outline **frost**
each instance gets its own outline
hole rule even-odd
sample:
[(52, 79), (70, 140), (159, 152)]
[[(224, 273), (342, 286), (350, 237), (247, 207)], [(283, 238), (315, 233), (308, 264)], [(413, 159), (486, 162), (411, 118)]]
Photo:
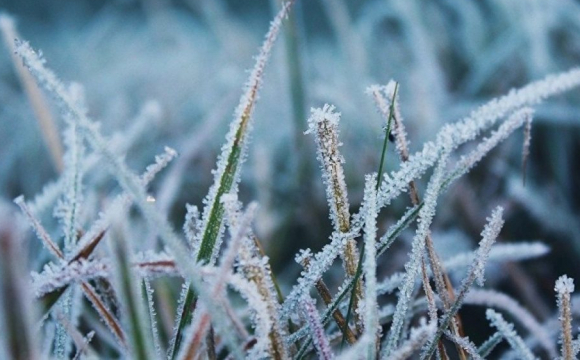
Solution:
[(475, 262), (472, 266), (472, 270), (479, 286), (483, 286), (484, 280), (484, 269), (491, 247), (496, 240), (504, 223), (502, 216), (503, 214), (503, 208), (497, 207), (492, 213), (491, 217), (487, 218), (488, 223), (485, 227), (481, 234), (482, 238), (479, 244), (479, 248), (476, 254)]
[(25, 201), (23, 195), (20, 196), (13, 200), (20, 208), (27, 218), (36, 234), (43, 244), (52, 254), (58, 258), (63, 258), (64, 256), (57, 244), (53, 241), (48, 233), (44, 228), (40, 222), (33, 214), (33, 213), (27, 205)]
[(307, 269), (302, 271), (301, 275), (296, 284), (286, 298), (283, 304), (281, 312), (281, 321), (288, 319), (295, 310), (302, 296), (307, 293), (310, 289), (330, 267), (346, 243), (347, 239), (354, 238), (350, 233), (345, 234), (333, 234), (330, 243), (324, 246), (322, 250), (314, 255), (310, 265)]
[(458, 345), (467, 352), (472, 359), (477, 360), (483, 360), (483, 359), (479, 354), (477, 349), (472, 341), (471, 341), (466, 337), (462, 337), (455, 335), (450, 332), (446, 332), (445, 335), (455, 343)]
[(323, 108), (311, 109), (311, 115), (308, 121), (309, 125), (309, 130), (305, 133), (314, 133), (317, 147), (317, 156), (322, 172), (322, 176), (325, 186), (327, 199), (330, 209), (330, 216), (336, 232), (347, 232), (350, 226), (349, 221), (350, 216), (348, 211), (349, 205), (346, 185), (343, 167), (344, 159), (339, 151), (340, 142), (338, 137), (339, 133), (338, 126), (340, 118), (340, 113), (334, 112), (335, 108), (331, 105), (325, 104)]
[[(226, 137), (226, 141), (223, 145), (217, 163), (217, 168), (213, 170), (214, 182), (203, 202), (204, 206), (200, 230), (198, 234), (200, 245), (200, 253), (210, 253), (209, 257), (203, 260), (213, 264), (220, 245), (223, 229), (222, 219), (212, 220), (213, 215), (220, 217), (220, 198), (224, 193), (237, 191), (237, 185), (239, 181), (241, 166), (246, 156), (248, 138), (252, 128), (252, 116), (262, 82), (263, 74), (273, 46), (281, 27), (282, 21), (287, 15), (292, 3), (285, 3), (271, 23), (269, 29), (244, 88), (244, 92), (234, 113), (234, 117)], [(207, 238), (209, 243), (203, 244), (207, 233), (215, 234)]]
[[(344, 160), (338, 149), (342, 145), (339, 139), (339, 131), (338, 126), (340, 119), (340, 113), (336, 113), (334, 106), (326, 104), (321, 108), (315, 108), (311, 109), (311, 115), (308, 120), (309, 128), (305, 133), (314, 133), (317, 147), (317, 158), (320, 164), (323, 180), (326, 190), (326, 195), (330, 210), (330, 217), (336, 233), (347, 233), (350, 229), (350, 219), (348, 195), (343, 166)], [(358, 256), (355, 241), (349, 238), (345, 245), (342, 255), (344, 266), (349, 276), (354, 276), (356, 271)]]
[[(550, 251), (541, 241), (493, 246), (503, 224), (501, 207), (492, 210), (478, 248), (439, 262), (430, 235), (441, 195), (519, 128), (523, 128), (522, 169), (530, 153), (532, 107), (545, 98), (580, 85), (580, 68), (544, 78), (489, 102), (461, 120), (434, 131), (442, 119), (464, 111), (475, 96), (485, 96), (508, 85), (515, 78), (494, 79), (527, 63), (506, 61), (517, 44), (531, 46), (532, 65), (557, 66), (559, 61), (540, 61), (549, 48), (548, 30), (559, 34), (560, 17), (546, 4), (546, 16), (536, 11), (525, 22), (524, 32), (491, 32), (498, 40), (489, 41), (481, 6), (449, 0), (424, 9), (413, 2), (395, 0), (386, 7), (372, 1), (357, 6), (354, 20), (342, 2), (323, 1), (333, 31), (346, 54), (335, 55), (333, 42), (321, 41), (305, 49), (297, 43), (300, 23), (290, 21), (284, 31), (288, 74), (278, 74), (269, 89), (261, 89), (267, 62), (293, 1), (284, 5), (271, 24), (243, 90), (212, 173), (212, 184), (201, 205), (182, 205), (200, 196), (197, 189), (207, 179), (190, 165), (206, 166), (219, 126), (237, 97), (224, 93), (237, 78), (238, 63), (220, 67), (217, 60), (242, 60), (224, 40), (232, 39), (245, 52), (252, 41), (241, 41), (239, 23), (224, 21), (231, 9), (217, 1), (192, 2), (195, 24), (186, 38), (171, 30), (169, 46), (187, 52), (199, 29), (223, 43), (218, 49), (193, 53), (217, 62), (215, 75), (193, 61), (171, 56), (171, 66), (188, 82), (200, 74), (212, 83), (196, 82), (181, 95), (160, 93), (166, 112), (157, 101), (136, 105), (134, 100), (159, 91), (142, 80), (143, 65), (134, 73), (102, 74), (87, 83), (90, 97), (85, 100), (81, 85), (62, 82), (47, 66), (43, 56), (23, 41), (15, 41), (16, 69), (23, 89), (0, 82), (0, 94), (7, 98), (4, 115), (14, 116), (14, 126), (0, 140), (9, 140), (2, 170), (26, 171), (30, 178), (17, 183), (9, 171), (2, 171), (0, 182), (27, 194), (14, 200), (47, 251), (30, 250), (31, 279), (21, 273), (23, 261), (5, 249), (7, 238), (20, 240), (17, 223), (7, 220), (0, 199), (0, 287), (0, 333), (20, 335), (0, 341), (0, 357), (93, 358), (108, 356), (143, 358), (165, 357), (163, 340), (169, 340), (167, 359), (218, 358), (332, 358), (344, 336), (339, 314), (348, 311), (350, 293), (355, 293), (355, 331), (340, 359), (375, 358), (379, 350), (383, 358), (433, 358), (442, 339), (473, 359), (485, 358), (505, 338), (517, 351), (517, 358), (534, 358), (531, 349), (568, 360), (577, 356), (580, 342), (572, 328), (572, 279), (562, 276), (555, 284), (559, 318), (542, 313), (543, 324), (513, 298), (490, 289), (472, 289), (475, 282), (483, 287), (486, 263), (530, 259)], [(503, 146), (501, 156), (485, 164), (492, 174), (481, 180), (483, 191), (470, 200), (470, 190), (451, 194), (467, 216), (452, 218), (456, 206), (445, 208), (437, 225), (467, 229), (482, 220), (480, 197), (506, 190), (549, 228), (578, 238), (574, 210), (543, 199), (561, 195), (557, 189), (514, 188), (512, 146)], [(38, 118), (38, 94), (31, 94), (29, 85), (40, 86), (53, 97), (60, 114), (66, 149), (62, 174), (46, 173), (44, 163), (35, 174), (15, 150), (35, 142), (22, 105), (30, 105)], [(393, 25), (400, 30), (388, 36), (393, 72), (403, 77), (401, 100), (411, 99), (408, 125), (404, 123), (397, 82), (367, 89), (383, 120), (372, 115), (356, 95), (359, 83), (377, 75), (363, 68), (348, 40), (355, 33), (365, 40), (382, 37)], [(323, 100), (340, 105), (343, 116), (331, 104), (311, 109), (306, 133), (314, 136), (332, 231), (325, 240), (326, 225), (318, 223), (320, 206), (310, 206), (310, 190), (294, 195), (312, 184), (306, 139), (299, 136), (304, 127), (304, 104)], [(488, 318), (498, 331), (478, 348), (470, 341), (478, 334), (458, 333), (458, 314), (464, 304), (481, 305), (505, 312), (530, 340), (526, 345), (499, 313), (488, 310)], [(259, 158), (253, 174), (261, 179), (257, 187), (240, 182), (253, 130), (254, 114), (273, 119), (265, 125), (266, 141), (276, 147), (268, 157), (267, 175)], [(370, 140), (392, 115), (392, 136), (402, 161), (395, 171), (365, 176), (377, 154)], [(170, 136), (180, 136), (176, 146), (183, 154), (161, 184), (151, 184), (178, 154), (168, 147), (140, 175), (127, 165), (142, 163), (155, 141)], [(291, 254), (277, 252), (283, 242), (294, 239), (306, 248), (294, 257), (304, 268), (300, 274), (282, 270), (279, 285), (261, 241), (276, 261)], [(263, 221), (252, 202), (245, 209), (238, 199), (258, 192), (267, 219), (277, 218), (284, 233), (261, 232)], [(559, 101), (537, 110), (541, 120), (570, 117), (580, 107)], [(118, 33), (100, 20), (81, 29), (91, 41), (108, 44), (116, 41), (102, 36)], [(183, 282), (172, 336), (160, 329), (158, 315), (168, 316), (178, 282)], [(306, 67), (308, 77), (301, 80), (303, 49), (325, 59), (324, 69)], [(48, 309), (35, 329), (27, 307), (34, 296)], [(16, 35), (13, 18), (0, 13), (0, 27), (11, 46)], [(483, 7), (508, 18), (525, 7), (510, 3)], [(461, 62), (462, 79), (440, 78), (459, 70), (437, 65), (451, 55)], [(425, 25), (444, 25), (451, 16), (450, 42), (428, 32)], [(566, 3), (557, 5), (563, 24), (572, 23), (580, 8)], [(133, 53), (141, 48), (138, 36), (126, 48), (132, 59), (150, 66), (168, 58), (141, 59)], [(435, 135), (410, 156), (405, 124), (416, 141)], [(442, 266), (456, 274), (467, 273), (459, 285), (443, 281)], [(329, 284), (319, 308), (311, 296), (325, 281)], [(84, 316), (80, 293), (88, 299), (98, 316)], [(562, 181), (567, 178), (570, 163), (552, 163)], [(255, 110), (260, 94), (274, 97), (259, 115)], [(156, 78), (178, 89), (175, 77), (160, 71)], [(55, 177), (35, 198), (27, 193), (40, 188), (37, 180)], [(443, 17), (423, 23), (426, 11), (442, 11)], [(522, 80), (547, 69), (509, 73)], [(186, 210), (183, 228), (177, 233), (171, 224)], [(449, 42), (453, 51), (434, 58), (434, 51)], [(183, 9), (170, 6), (159, 24)], [(387, 50), (374, 46), (372, 59), (381, 59)], [(397, 199), (404, 191), (411, 195), (411, 206)], [(411, 239), (405, 230), (417, 220), (417, 230)], [(151, 281), (159, 276), (159, 293), (154, 297)], [(350, 153), (339, 140), (360, 145)], [(98, 92), (113, 94), (110, 102), (93, 95)], [(351, 58), (343, 70), (337, 59), (342, 55)], [(9, 139), (22, 129), (26, 142)], [(416, 190), (425, 184), (426, 194), (422, 203)], [(357, 240), (365, 252), (357, 264)], [(401, 62), (410, 62), (412, 71), (400, 71)], [(102, 70), (90, 63), (74, 69)], [(131, 123), (122, 131), (114, 133), (118, 123)], [(318, 237), (317, 243), (304, 242), (311, 233)], [(513, 213), (513, 202), (498, 198)], [(460, 252), (471, 248), (463, 236)], [(46, 211), (55, 205), (56, 222)], [(292, 111), (297, 124), (285, 122)], [(94, 115), (104, 119), (103, 126), (90, 118)], [(431, 269), (426, 268), (426, 249), (431, 260)], [(471, 42), (471, 32), (479, 34), (478, 42)], [(346, 168), (343, 156), (355, 161)], [(543, 26), (533, 31), (534, 18)], [(111, 252), (99, 245), (108, 240)], [(332, 78), (336, 68), (345, 76)], [(381, 209), (394, 203), (379, 219)], [(124, 94), (127, 88), (138, 90), (133, 94)], [(560, 322), (560, 343), (555, 341)], [(159, 45), (146, 39), (146, 47)], [(449, 3), (462, 4), (450, 11)], [(342, 257), (343, 269), (334, 261)], [(88, 344), (95, 333), (99, 341)], [(414, 182), (428, 175), (426, 183)], [(390, 249), (385, 260), (378, 257)], [(42, 356), (36, 349), (43, 342)]]
[[(540, 257), (548, 253), (550, 249), (548, 246), (541, 242), (520, 242), (516, 243), (499, 243), (490, 249), (488, 261), (498, 262), (515, 261), (520, 261)], [(475, 253), (470, 252), (459, 254), (443, 262), (446, 269), (455, 269), (466, 266), (472, 263), (476, 256)]]
[(65, 114), (75, 120), (90, 145), (106, 159), (111, 168), (113, 174), (118, 180), (123, 189), (133, 197), (136, 203), (145, 216), (176, 257), (177, 261), (185, 265), (189, 260), (185, 248), (166, 219), (156, 212), (146, 200), (147, 196), (140, 180), (135, 174), (128, 169), (122, 158), (117, 157), (111, 150), (106, 139), (101, 135), (98, 124), (91, 121), (77, 105), (53, 72), (44, 67), (45, 62), (43, 58), (37, 55), (26, 42), (19, 42), (17, 51), (39, 83), (45, 87), (55, 98)]
[(408, 309), (417, 276), (419, 274), (421, 261), (425, 247), (425, 240), (435, 213), (436, 202), (443, 178), (448, 155), (444, 155), (436, 168), (428, 185), (423, 206), (419, 212), (418, 227), (412, 243), (412, 247), (410, 259), (405, 265), (405, 278), (401, 286), (399, 294), (399, 298), (391, 327), (384, 347), (382, 356), (389, 356), (394, 350), (397, 347)]
[(154, 291), (148, 279), (144, 277), (143, 282), (145, 289), (145, 293), (146, 297), (149, 316), (149, 326), (151, 330), (155, 351), (157, 358), (162, 359), (162, 352), (161, 348), (158, 328), (158, 324), (156, 319), (157, 315), (156, 313), (153, 295)]
[[(67, 263), (49, 263), (45, 265), (40, 273), (33, 272), (31, 275), (32, 279), (32, 289), (37, 298), (73, 283), (86, 281), (99, 278), (109, 278), (111, 269), (111, 261), (107, 258), (95, 260), (82, 259)], [(144, 253), (138, 253), (134, 255), (131, 261), (133, 266), (140, 276), (152, 278), (164, 276), (178, 276), (179, 274), (175, 266), (174, 258), (165, 253), (159, 253), (148, 252)]]
[(155, 156), (155, 163), (147, 166), (145, 173), (141, 177), (141, 181), (144, 187), (151, 182), (160, 171), (167, 167), (172, 160), (178, 156), (177, 152), (173, 149), (169, 147), (165, 147), (163, 154)]
[[(490, 250), (487, 261), (500, 263), (508, 261), (519, 261), (542, 256), (549, 252), (549, 248), (544, 244), (540, 242), (521, 242), (523, 243), (503, 244), (497, 244)], [(465, 267), (469, 267), (474, 261), (477, 255), (477, 252), (465, 252), (457, 255), (443, 262), (443, 267), (449, 271), (454, 271)], [(399, 287), (404, 278), (404, 273), (398, 272), (381, 281), (378, 285), (377, 293), (382, 294), (392, 293)]]
[(528, 330), (530, 334), (535, 334), (540, 344), (552, 358), (556, 356), (556, 349), (551, 340), (551, 336), (539, 322), (534, 317), (531, 313), (512, 298), (505, 294), (493, 290), (473, 289), (465, 296), (465, 303), (472, 305), (479, 305), (503, 310), (507, 312), (516, 320)]
[(462, 282), (459, 290), (453, 303), (440, 320), (440, 324), (434, 337), (430, 340), (429, 345), (425, 350), (421, 356), (422, 360), (431, 357), (435, 351), (436, 344), (439, 340), (459, 310), (474, 281), (478, 281), (482, 286), (485, 266), (491, 247), (496, 240), (503, 225), (502, 215), (504, 210), (499, 206), (492, 211), (492, 215), (488, 218), (488, 222), (481, 233), (482, 237), (474, 261), (470, 267), (467, 275)]
[(516, 332), (513, 325), (504, 320), (502, 315), (498, 313), (491, 309), (486, 310), (486, 318), (490, 321), (492, 326), (496, 328), (508, 342), (513, 349), (517, 351), (518, 355), (521, 359), (530, 360), (535, 360), (536, 358), (532, 353), (530, 349), (527, 347), (522, 339)]
[(189, 243), (193, 253), (196, 255), (199, 249), (199, 245), (196, 241), (196, 232), (199, 225), (199, 212), (198, 207), (194, 205), (186, 204), (186, 214), (184, 223), (183, 227), (183, 231)]
[(555, 290), (559, 295), (570, 294), (575, 291), (574, 290), (574, 280), (571, 278), (567, 277), (567, 275), (564, 275), (557, 279), (555, 286)]
[(309, 296), (305, 296), (302, 300), (303, 312), (310, 329), (315, 347), (317, 351), (319, 359), (328, 360), (332, 359), (334, 355), (333, 354), (328, 339), (325, 334), (323, 326), (313, 300)]
[(546, 98), (580, 85), (580, 69), (573, 69), (566, 72), (548, 76), (542, 80), (531, 83), (522, 88), (510, 91), (507, 95), (493, 100), (473, 111), (469, 116), (458, 122), (450, 125), (445, 125), (437, 135), (435, 142), (428, 142), (424, 144), (423, 149), (409, 157), (409, 161), (402, 163), (400, 169), (384, 179), (378, 196), (380, 209), (387, 205), (402, 192), (404, 192), (409, 182), (419, 177), (440, 158), (443, 152), (453, 150), (463, 143), (474, 139), (483, 131), (492, 126), (501, 118), (512, 111), (527, 105), (535, 105), (541, 102)]
[(561, 349), (561, 359), (570, 359), (576, 356), (577, 350), (576, 352), (573, 345), (572, 330), (571, 303), (570, 295), (574, 290), (574, 280), (566, 275), (563, 275), (556, 280), (555, 289), (557, 293), (557, 300), (559, 311), (559, 318), (561, 325), (561, 333), (560, 337)]
[(376, 174), (365, 176), (365, 184), (364, 201), (366, 208), (364, 244), (365, 253), (363, 266), (365, 277), (364, 308), (364, 324), (365, 334), (369, 339), (369, 344), (367, 348), (367, 358), (371, 359), (376, 358), (376, 350), (375, 339), (378, 338), (380, 328), (378, 315), (376, 267), (376, 238), (377, 228), (376, 224), (377, 220), (376, 195)]
[(408, 358), (415, 352), (419, 350), (428, 339), (432, 337), (435, 332), (436, 328), (436, 324), (431, 322), (427, 323), (423, 320), (419, 327), (411, 329), (410, 336), (408, 340), (404, 342), (401, 346), (393, 351), (389, 357), (390, 360), (403, 360)]

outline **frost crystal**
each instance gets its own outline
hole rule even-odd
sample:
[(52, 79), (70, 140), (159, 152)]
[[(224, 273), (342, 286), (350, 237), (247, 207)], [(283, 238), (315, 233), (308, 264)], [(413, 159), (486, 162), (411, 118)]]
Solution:
[(574, 292), (574, 280), (571, 278), (567, 277), (567, 275), (562, 275), (556, 282), (555, 287), (555, 291), (561, 295), (566, 294), (570, 294)]
[(428, 323), (427, 324), (423, 318), (419, 327), (411, 329), (411, 333), (409, 339), (406, 341), (398, 348), (392, 352), (388, 359), (393, 360), (401, 360), (409, 358), (413, 353), (420, 349), (427, 340), (432, 337), (435, 332), (436, 328), (436, 324), (431, 322)]
[(559, 318), (561, 325), (561, 333), (560, 338), (562, 359), (570, 359), (574, 357), (576, 352), (574, 349), (572, 335), (572, 327), (571, 304), (570, 294), (574, 291), (574, 281), (566, 275), (562, 275), (556, 282), (555, 286), (555, 290), (557, 293), (557, 300), (559, 311)]
[(484, 278), (485, 263), (486, 263), (491, 247), (496, 240), (504, 223), (502, 216), (503, 212), (503, 207), (497, 207), (492, 213), (491, 217), (487, 218), (488, 222), (481, 234), (483, 239), (480, 242), (473, 267), (473, 271), (479, 286), (483, 286)]
[(456, 123), (447, 125), (437, 134), (435, 142), (428, 142), (424, 144), (423, 149), (409, 157), (409, 161), (402, 163), (399, 171), (391, 173), (390, 177), (384, 179), (379, 195), (379, 206), (382, 207), (387, 205), (402, 192), (404, 192), (409, 182), (424, 174), (426, 170), (434, 164), (445, 149), (449, 151), (468, 141), (475, 139), (481, 132), (494, 125), (499, 119), (513, 111), (527, 105), (536, 105), (548, 97), (580, 85), (580, 68), (575, 68), (565, 72), (548, 76), (543, 79), (529, 84), (519, 89), (511, 90), (507, 95), (493, 100), (475, 110), (467, 117)]
[(369, 337), (369, 344), (367, 348), (367, 358), (372, 359), (376, 358), (376, 349), (375, 340), (378, 334), (379, 326), (377, 297), (376, 260), (376, 236), (377, 230), (376, 223), (377, 219), (376, 200), (376, 174), (365, 176), (365, 184), (364, 201), (367, 205), (366, 210), (364, 244), (365, 248), (364, 263), (363, 263), (365, 278), (364, 309), (364, 323), (365, 335)]
[(425, 240), (435, 213), (437, 199), (445, 171), (445, 166), (447, 162), (448, 154), (446, 154), (441, 159), (432, 176), (427, 188), (424, 204), (419, 213), (418, 227), (412, 243), (412, 248), (409, 261), (405, 265), (406, 272), (404, 281), (401, 286), (395, 314), (393, 318), (393, 322), (384, 349), (383, 356), (388, 356), (398, 345), (401, 333), (408, 309), (417, 276), (420, 272), (421, 260), (425, 247)]
[(308, 323), (319, 359), (328, 360), (332, 359), (333, 355), (327, 336), (325, 335), (324, 328), (321, 322), (313, 300), (307, 294), (302, 300), (304, 315)]
[(491, 309), (486, 310), (486, 317), (491, 323), (502, 335), (508, 342), (513, 349), (517, 351), (519, 358), (527, 360), (534, 360), (536, 359), (521, 337), (517, 334), (514, 328), (513, 324), (509, 323), (505, 321), (502, 315)]
[(479, 305), (503, 310), (507, 312), (516, 320), (528, 330), (530, 334), (535, 334), (539, 343), (547, 352), (552, 358), (556, 357), (556, 349), (552, 341), (550, 334), (534, 317), (529, 311), (512, 298), (505, 294), (493, 290), (473, 289), (465, 296), (465, 303), (472, 305)]

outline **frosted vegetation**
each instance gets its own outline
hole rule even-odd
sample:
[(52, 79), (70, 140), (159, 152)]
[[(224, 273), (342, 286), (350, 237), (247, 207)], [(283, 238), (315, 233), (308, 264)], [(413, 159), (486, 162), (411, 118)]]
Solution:
[[(69, 10), (92, 20), (82, 26), (48, 5), (48, 11), (71, 21), (46, 36), (18, 16), (19, 5), (0, 15), (0, 28), (4, 41), (0, 80), (0, 359), (498, 359), (576, 359), (580, 352), (580, 300), (574, 293), (580, 253), (580, 223), (578, 219), (577, 163), (580, 86), (580, 5), (571, 0), (495, 1), (445, 0), (425, 3), (411, 0), (352, 2), (341, 0), (270, 2), (271, 15), (256, 5), (200, 0), (177, 4), (151, 2), (105, 5), (98, 11), (76, 4)], [(252, 59), (258, 32), (266, 34)]]

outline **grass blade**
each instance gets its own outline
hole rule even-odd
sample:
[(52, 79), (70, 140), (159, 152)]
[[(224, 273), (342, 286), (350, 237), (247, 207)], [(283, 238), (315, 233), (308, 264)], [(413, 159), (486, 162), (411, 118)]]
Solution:
[[(261, 84), (263, 73), (273, 45), (279, 32), (282, 20), (286, 17), (293, 1), (285, 4), (272, 22), (246, 86), (245, 91), (236, 110), (234, 120), (230, 125), (230, 129), (226, 137), (227, 141), (222, 148), (222, 152), (219, 158), (214, 182), (204, 202), (207, 206), (204, 209), (199, 249), (196, 257), (198, 262), (208, 263), (212, 262), (219, 248), (219, 242), (223, 229), (224, 207), (220, 200), (223, 195), (232, 192), (237, 186), (241, 168), (244, 158), (247, 141), (251, 127), (251, 118)], [(174, 358), (178, 351), (182, 341), (183, 331), (192, 319), (191, 315), (194, 308), (197, 296), (190, 288), (187, 292), (182, 313), (180, 314), (170, 352), (170, 358)]]

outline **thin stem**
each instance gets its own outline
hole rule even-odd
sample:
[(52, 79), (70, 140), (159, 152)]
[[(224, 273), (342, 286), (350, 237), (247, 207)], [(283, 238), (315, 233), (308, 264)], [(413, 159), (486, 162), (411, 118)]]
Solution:
[(387, 124), (386, 134), (384, 139), (380, 163), (377, 180), (376, 190), (379, 190), (382, 179), (383, 169), (385, 157), (391, 131), (391, 126), (393, 118), (395, 101), (398, 89), (398, 83), (395, 83), (395, 87), (392, 100), (391, 102)]

